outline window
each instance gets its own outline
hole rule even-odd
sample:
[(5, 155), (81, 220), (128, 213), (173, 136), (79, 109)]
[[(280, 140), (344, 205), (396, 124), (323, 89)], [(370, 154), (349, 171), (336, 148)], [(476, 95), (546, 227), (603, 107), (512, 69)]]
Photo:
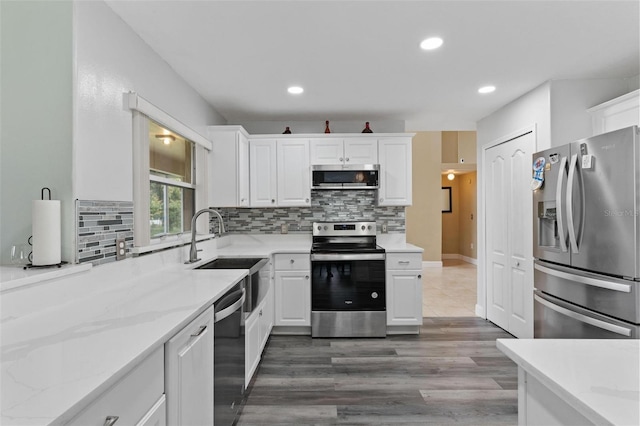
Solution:
[(149, 178), (150, 184), (149, 215), (150, 237), (155, 238), (190, 231), (190, 221), (194, 213), (195, 194), (194, 169), (194, 143), (150, 120), (149, 125)]
[[(139, 254), (163, 248), (184, 244), (185, 240), (183, 234), (191, 231), (191, 219), (196, 211), (208, 206), (208, 154), (211, 149), (211, 142), (201, 135), (136, 94), (131, 92), (124, 94), (125, 105), (132, 111), (133, 125), (133, 190), (134, 212), (134, 253)], [(198, 234), (209, 234), (209, 228), (206, 215), (202, 215), (197, 224)]]

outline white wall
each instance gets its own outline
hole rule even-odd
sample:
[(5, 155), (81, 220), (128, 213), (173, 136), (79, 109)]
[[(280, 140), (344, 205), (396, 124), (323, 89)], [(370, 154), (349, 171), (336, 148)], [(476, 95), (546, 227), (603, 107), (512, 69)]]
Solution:
[[(10, 263), (10, 248), (12, 244), (25, 243), (31, 234), (31, 200), (40, 199), (42, 187), (49, 187), (52, 192), (52, 198), (62, 200), (61, 206), (63, 218), (62, 233), (68, 235), (73, 226), (72, 177), (72, 5), (69, 1), (8, 2), (3, 0), (0, 4), (1, 75), (0, 172), (0, 264)], [(73, 242), (67, 238), (63, 242), (62, 258), (69, 260)]]
[(204, 136), (207, 136), (206, 125), (226, 124), (225, 119), (221, 116), (102, 1), (75, 2), (75, 16), (76, 80), (74, 132), (75, 197), (79, 199), (132, 201), (132, 123), (131, 112), (123, 108), (123, 93), (133, 91)]
[(593, 134), (591, 117), (588, 113), (587, 109), (629, 92), (629, 81), (625, 79), (584, 79), (582, 80), (555, 80), (551, 82), (551, 146), (557, 146), (572, 142), (576, 140), (592, 136)]
[[(325, 129), (325, 120), (316, 120), (314, 121), (277, 121), (247, 122), (233, 123), (243, 126), (249, 134), (281, 134), (288, 125), (293, 133), (323, 133)], [(379, 120), (377, 121), (369, 120), (371, 129), (375, 132), (380, 133), (405, 133), (405, 122), (401, 120)], [(364, 129), (366, 120), (362, 121), (331, 121), (329, 117), (330, 122), (329, 126), (332, 133), (359, 133)]]
[(585, 112), (591, 107), (633, 90), (633, 86), (637, 84), (638, 78), (628, 79), (557, 80), (547, 82), (541, 85), (481, 120), (477, 124), (478, 186), (478, 277), (476, 313), (486, 318), (485, 245), (485, 221), (483, 192), (483, 152), (485, 148), (518, 136), (524, 128), (535, 128), (534, 152), (560, 145), (591, 135), (591, 116)]

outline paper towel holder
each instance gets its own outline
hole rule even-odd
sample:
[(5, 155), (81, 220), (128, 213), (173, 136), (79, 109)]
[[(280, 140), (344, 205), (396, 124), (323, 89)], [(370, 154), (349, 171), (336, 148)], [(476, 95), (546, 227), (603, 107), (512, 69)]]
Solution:
[(44, 196), (45, 190), (48, 191), (48, 200), (51, 200), (51, 192), (50, 188), (46, 187), (43, 187), (41, 190), (41, 200), (45, 200)]
[[(53, 264), (47, 265), (35, 265), (31, 262), (23, 267), (24, 270), (32, 268), (47, 268), (54, 267), (61, 268), (63, 265), (69, 263), (65, 261), (61, 261), (61, 262)], [(51, 201), (51, 190), (47, 187), (43, 187), (41, 190), (41, 200), (45, 200), (45, 190), (48, 194), (48, 200)], [(32, 245), (32, 240), (33, 236), (29, 236), (28, 241), (29, 245)], [(32, 252), (29, 255), (29, 260), (32, 261)]]

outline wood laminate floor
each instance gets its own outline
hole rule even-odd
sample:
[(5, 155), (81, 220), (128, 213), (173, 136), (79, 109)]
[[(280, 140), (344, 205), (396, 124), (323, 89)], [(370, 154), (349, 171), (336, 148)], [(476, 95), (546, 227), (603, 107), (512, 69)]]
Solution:
[(471, 317), (425, 317), (420, 336), (389, 336), (383, 339), (314, 339), (304, 336), (271, 336), (259, 368), (249, 388), (249, 395), (238, 425), (309, 425), (313, 424), (374, 425), (408, 424), (417, 425), (517, 425), (517, 369), (515, 364), (496, 349), (495, 339), (513, 337), (488, 321)]

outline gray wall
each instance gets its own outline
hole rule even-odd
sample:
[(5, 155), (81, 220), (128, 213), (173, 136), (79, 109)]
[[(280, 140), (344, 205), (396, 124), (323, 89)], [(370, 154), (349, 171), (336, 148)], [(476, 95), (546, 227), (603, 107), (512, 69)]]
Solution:
[(73, 229), (72, 176), (72, 82), (73, 75), (72, 60), (72, 32), (73, 24), (72, 3), (67, 1), (9, 2), (4, 0), (0, 3), (1, 53), (1, 85), (0, 186), (0, 264), (10, 263), (10, 248), (12, 244), (25, 243), (31, 234), (31, 200), (40, 199), (42, 187), (50, 187), (53, 199), (61, 199), (62, 229), (63, 237), (62, 258), (68, 260), (73, 258), (71, 233)]

